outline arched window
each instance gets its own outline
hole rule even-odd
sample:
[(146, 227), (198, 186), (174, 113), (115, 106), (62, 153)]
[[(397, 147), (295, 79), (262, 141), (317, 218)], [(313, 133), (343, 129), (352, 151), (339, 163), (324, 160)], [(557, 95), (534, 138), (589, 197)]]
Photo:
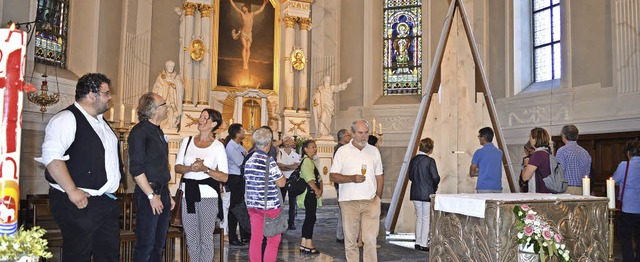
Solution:
[(561, 78), (561, 45), (560, 41), (561, 37), (560, 0), (533, 0), (532, 16), (533, 32), (533, 50), (534, 82), (542, 82)]
[(35, 58), (36, 62), (65, 68), (66, 64), (68, 24), (69, 4), (69, 0), (38, 0), (38, 6), (36, 19)]
[(383, 63), (383, 95), (387, 96), (392, 95), (420, 95), (422, 91), (421, 78), (422, 80), (422, 43), (421, 39), (422, 31), (422, 19), (421, 0), (386, 0), (383, 9), (384, 14), (383, 31), (384, 46)]

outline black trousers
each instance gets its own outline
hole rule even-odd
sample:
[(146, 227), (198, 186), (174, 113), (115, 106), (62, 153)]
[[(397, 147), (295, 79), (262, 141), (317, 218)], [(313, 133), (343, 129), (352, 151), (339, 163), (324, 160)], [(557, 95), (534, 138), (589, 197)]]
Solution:
[(302, 230), (302, 238), (308, 239), (312, 239), (313, 235), (314, 226), (316, 222), (317, 199), (315, 194), (310, 192), (310, 189), (305, 196), (304, 204), (305, 208), (305, 219), (303, 223)]
[[(288, 220), (288, 224), (289, 226), (293, 226), (295, 225), (296, 209), (296, 201), (297, 203), (296, 198), (298, 197), (292, 197), (290, 194), (288, 202), (289, 206), (288, 215), (289, 215)], [(288, 187), (286, 186), (281, 188), (281, 191), (283, 200), (284, 200), (288, 191)]]
[[(619, 224), (618, 236), (621, 243), (622, 254), (624, 262), (640, 262), (640, 214), (636, 214), (626, 213), (622, 212), (620, 217)], [(636, 244), (634, 249), (633, 244), (633, 240), (634, 236)]]
[(70, 201), (67, 194), (51, 187), (49, 191), (50, 202), (49, 202), (52, 215), (61, 230), (63, 241), (62, 261), (92, 261), (92, 257), (94, 262), (103, 261), (119, 261), (119, 257), (120, 207), (117, 201), (105, 196), (92, 196), (88, 198), (88, 203), (86, 207), (82, 209), (78, 209), (76, 205)]
[[(245, 187), (244, 177), (239, 175), (229, 175), (227, 185), (230, 191), (230, 201), (229, 210), (233, 209), (236, 206), (240, 203), (244, 201)], [(230, 210), (228, 213), (228, 218), (229, 240), (238, 240), (236, 229), (238, 226), (238, 221), (236, 217)], [(240, 228), (241, 239), (250, 239), (249, 229)]]

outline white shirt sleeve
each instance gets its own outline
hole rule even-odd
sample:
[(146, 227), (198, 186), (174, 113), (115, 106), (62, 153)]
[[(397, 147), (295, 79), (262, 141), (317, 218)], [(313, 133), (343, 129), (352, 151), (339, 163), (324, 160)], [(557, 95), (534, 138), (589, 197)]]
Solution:
[(331, 166), (330, 173), (338, 173), (343, 175), (347, 175), (346, 174), (342, 174), (342, 166), (343, 166), (342, 162), (343, 154), (340, 153), (345, 152), (345, 150), (338, 150), (335, 155), (333, 159), (333, 162)]
[(176, 156), (176, 160), (175, 162), (176, 166), (178, 164), (185, 165), (184, 162), (185, 150), (186, 152), (187, 146), (187, 142), (189, 141), (189, 137), (185, 137), (180, 144), (180, 147), (178, 152)]
[(380, 152), (376, 148), (376, 153), (374, 161), (375, 165), (375, 173), (373, 173), (377, 176), (383, 175), (383, 169)]
[(69, 156), (64, 154), (74, 141), (76, 130), (76, 121), (72, 112), (68, 110), (64, 110), (51, 118), (45, 130), (45, 136), (42, 148), (42, 156), (34, 159), (39, 162), (45, 165), (45, 167), (54, 160), (61, 160), (65, 161), (69, 160)]
[(225, 149), (223, 144), (219, 142), (216, 142), (220, 144), (213, 150), (214, 152), (214, 157), (216, 161), (217, 166), (213, 167), (213, 169), (218, 168), (218, 171), (228, 174), (229, 174), (228, 164), (228, 160)]

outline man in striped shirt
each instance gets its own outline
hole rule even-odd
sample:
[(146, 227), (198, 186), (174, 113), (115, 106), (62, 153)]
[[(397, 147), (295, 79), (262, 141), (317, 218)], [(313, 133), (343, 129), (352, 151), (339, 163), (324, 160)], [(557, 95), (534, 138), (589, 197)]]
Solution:
[(561, 133), (562, 141), (566, 144), (557, 150), (556, 155), (558, 161), (562, 167), (569, 186), (566, 192), (574, 195), (582, 195), (582, 178), (590, 175), (591, 165), (592, 160), (590, 154), (583, 148), (577, 144), (577, 141), (579, 132), (576, 126), (571, 124), (563, 126)]

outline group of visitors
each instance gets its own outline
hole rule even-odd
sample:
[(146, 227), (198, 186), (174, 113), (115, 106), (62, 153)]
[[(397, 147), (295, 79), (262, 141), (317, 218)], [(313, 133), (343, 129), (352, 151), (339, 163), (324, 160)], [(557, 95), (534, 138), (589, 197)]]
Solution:
[[(306, 211), (301, 233), (300, 252), (312, 254), (320, 253), (312, 243), (317, 209), (322, 204), (323, 182), (314, 159), (318, 150), (315, 140), (306, 140), (301, 147), (301, 155), (296, 154), (296, 141), (287, 136), (280, 142), (273, 142), (273, 132), (266, 126), (253, 131), (253, 148), (248, 151), (242, 146), (245, 131), (240, 124), (231, 124), (224, 144), (213, 135), (223, 123), (221, 113), (212, 109), (203, 109), (198, 120), (197, 135), (183, 138), (176, 159), (175, 171), (183, 175), (180, 186), (184, 193), (182, 214), (189, 256), (192, 261), (213, 261), (215, 216), (225, 221), (231, 246), (249, 244), (250, 261), (275, 261), (281, 238), (280, 234), (266, 238), (262, 235), (264, 217), (275, 218), (284, 206), (281, 196), (287, 196), (286, 181), (296, 169), (307, 184), (306, 190), (298, 196), (289, 195), (289, 230), (295, 229), (296, 206)], [(61, 229), (66, 250), (62, 254), (63, 261), (119, 261), (119, 208), (115, 194), (123, 173), (123, 165), (117, 135), (101, 115), (110, 109), (110, 80), (102, 74), (93, 73), (81, 76), (76, 86), (75, 102), (52, 118), (46, 128), (41, 158), (36, 159), (46, 165), (45, 177), (51, 186), (49, 191), (52, 214)], [(360, 261), (359, 240), (364, 261), (377, 261), (376, 240), (378, 235), (382, 191), (384, 182), (382, 162), (376, 139), (370, 138), (368, 121), (358, 120), (352, 123), (351, 130), (340, 129), (329, 176), (337, 188), (339, 207), (336, 241), (343, 243), (347, 261)], [(157, 261), (161, 259), (169, 224), (169, 215), (175, 204), (167, 186), (171, 178), (168, 154), (168, 140), (159, 124), (167, 118), (167, 102), (157, 94), (150, 92), (140, 96), (137, 108), (139, 122), (131, 129), (128, 139), (131, 175), (135, 178), (136, 232), (135, 261)], [(640, 186), (640, 141), (634, 140), (627, 143), (625, 150), (628, 161), (621, 162), (612, 178), (621, 186), (622, 213), (619, 222), (624, 261), (631, 261), (640, 256)], [(430, 137), (420, 140), (419, 153), (409, 162), (409, 178), (412, 182), (410, 197), (415, 206), (417, 218), (415, 249), (429, 251), (430, 195), (437, 192), (440, 179), (435, 160), (431, 157), (435, 143)], [(550, 136), (544, 128), (531, 129), (522, 164), (521, 188), (530, 192), (551, 193), (542, 180), (550, 174)], [(476, 189), (478, 193), (502, 192), (502, 152), (492, 143), (494, 134), (490, 127), (479, 129), (478, 139), (482, 147), (473, 154), (469, 175), (478, 178)], [(582, 194), (582, 178), (591, 174), (591, 155), (577, 144), (578, 130), (573, 124), (562, 127), (561, 135), (564, 145), (557, 150), (556, 158), (562, 167), (569, 186), (567, 193)], [(240, 226), (240, 239), (236, 233), (244, 203), (251, 227)], [(219, 200), (229, 195), (228, 202)], [(635, 236), (635, 251), (632, 243)]]

